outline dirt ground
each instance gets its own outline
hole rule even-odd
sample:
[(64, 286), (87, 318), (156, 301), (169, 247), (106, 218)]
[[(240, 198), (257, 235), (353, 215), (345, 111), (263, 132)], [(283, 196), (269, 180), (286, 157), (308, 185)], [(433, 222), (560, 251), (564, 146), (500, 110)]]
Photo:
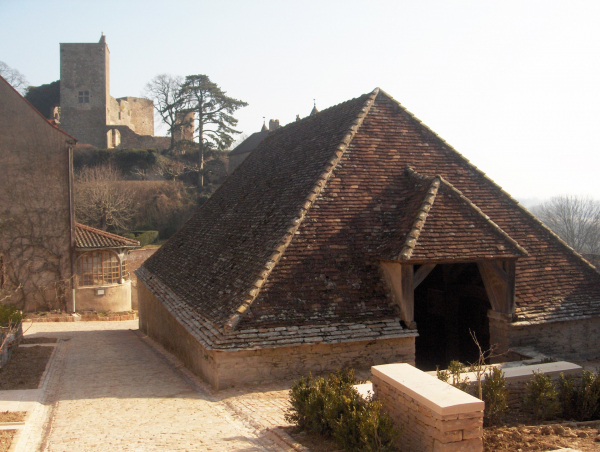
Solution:
[(22, 340), (22, 344), (36, 344), (51, 343), (55, 343), (59, 340), (57, 338), (39, 337), (32, 337), (30, 338), (26, 337)]
[(0, 412), (0, 421), (1, 423), (10, 422), (23, 422), (27, 413), (26, 411), (17, 411), (13, 412), (9, 411), (3, 411), (5, 412)]
[[(547, 451), (562, 448), (572, 448), (585, 452), (600, 451), (600, 420), (597, 425), (583, 426), (577, 426), (573, 424), (571, 427), (560, 424), (553, 424), (537, 426), (492, 427), (484, 429), (484, 452), (505, 451), (521, 452), (540, 451)], [(293, 426), (279, 427), (298, 443), (307, 448), (312, 452), (340, 452), (335, 443), (316, 434), (306, 433)]]
[(562, 424), (549, 424), (551, 425), (533, 426), (493, 427), (484, 429), (484, 451), (488, 452), (497, 451), (545, 451), (562, 448), (571, 448), (587, 452), (600, 451), (600, 442), (595, 440), (600, 436), (599, 425), (591, 426), (577, 426), (573, 424), (569, 427)]
[(12, 356), (4, 368), (0, 369), (0, 390), (8, 390), (37, 389), (48, 361), (54, 350), (54, 347), (40, 346), (32, 347), (17, 347), (14, 351)]
[(326, 439), (319, 435), (305, 432), (294, 426), (278, 427), (289, 435), (298, 443), (307, 448), (312, 452), (336, 452), (340, 451), (334, 441)]

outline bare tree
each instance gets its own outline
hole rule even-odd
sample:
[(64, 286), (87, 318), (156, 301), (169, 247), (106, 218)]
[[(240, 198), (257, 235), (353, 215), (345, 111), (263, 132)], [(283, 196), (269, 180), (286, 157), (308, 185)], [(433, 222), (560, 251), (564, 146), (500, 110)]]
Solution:
[(22, 95), (24, 96), (26, 94), (29, 84), (24, 75), (17, 70), (12, 68), (5, 63), (0, 60), (0, 75)]
[(157, 174), (166, 179), (174, 180), (188, 173), (197, 173), (199, 170), (197, 165), (180, 160), (167, 158), (163, 156), (160, 156), (155, 170)]
[(543, 204), (532, 209), (533, 213), (577, 252), (595, 254), (600, 253), (600, 202), (589, 197), (562, 195), (553, 198)]
[(171, 148), (175, 145), (175, 134), (185, 127), (192, 127), (190, 120), (183, 111), (185, 104), (181, 89), (184, 79), (180, 76), (172, 76), (168, 74), (160, 74), (153, 78), (145, 87), (143, 94), (146, 98), (153, 100), (155, 109), (163, 122), (168, 126), (171, 137)]
[(86, 167), (77, 174), (75, 185), (75, 212), (77, 220), (104, 230), (111, 226), (118, 230), (127, 229), (134, 214), (134, 202), (129, 183), (121, 181), (119, 171), (111, 165), (102, 165), (104, 166)]

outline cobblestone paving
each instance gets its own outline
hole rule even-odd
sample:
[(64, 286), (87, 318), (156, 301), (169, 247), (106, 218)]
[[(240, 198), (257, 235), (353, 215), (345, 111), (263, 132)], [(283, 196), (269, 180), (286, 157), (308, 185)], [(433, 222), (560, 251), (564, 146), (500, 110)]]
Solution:
[(138, 321), (115, 322), (35, 323), (26, 334), (60, 338), (55, 359), (48, 377), (44, 407), (47, 418), (36, 425), (44, 439), (41, 449), (48, 452), (105, 450), (114, 451), (289, 451), (297, 450), (286, 437), (272, 428), (287, 424), (283, 418), (287, 393), (285, 385), (279, 387), (235, 389), (214, 393), (188, 372), (173, 365), (172, 358), (150, 346), (151, 342), (137, 331)]

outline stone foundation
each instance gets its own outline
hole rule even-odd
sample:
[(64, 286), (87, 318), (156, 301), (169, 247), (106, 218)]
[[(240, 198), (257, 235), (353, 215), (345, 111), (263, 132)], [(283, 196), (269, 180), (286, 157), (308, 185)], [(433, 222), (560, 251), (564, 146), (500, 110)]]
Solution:
[(384, 402), (384, 407), (401, 431), (399, 442), (400, 449), (407, 452), (452, 452), (456, 451), (467, 452), (483, 452), (483, 418), (484, 402), (469, 395), (407, 364), (389, 364), (372, 368), (374, 397)]
[(180, 324), (144, 284), (138, 284), (140, 329), (183, 361), (187, 368), (201, 377), (216, 389), (247, 384), (253, 384), (300, 377), (304, 375), (331, 372), (345, 366), (350, 366), (356, 369), (367, 369), (373, 365), (392, 362), (405, 362), (414, 364), (414, 337), (410, 337), (335, 343), (320, 343), (307, 345), (231, 351), (210, 350), (205, 347)]

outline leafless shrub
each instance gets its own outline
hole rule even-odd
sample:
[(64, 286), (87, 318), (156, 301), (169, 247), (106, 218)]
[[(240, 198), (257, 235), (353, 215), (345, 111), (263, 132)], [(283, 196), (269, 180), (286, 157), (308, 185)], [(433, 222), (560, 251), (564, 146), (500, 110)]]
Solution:
[(129, 228), (134, 214), (134, 207), (133, 194), (130, 184), (121, 180), (119, 170), (111, 165), (101, 165), (103, 166), (85, 167), (78, 172), (75, 185), (75, 208), (76, 218), (83, 223), (105, 230), (110, 226), (117, 230), (125, 230)]

